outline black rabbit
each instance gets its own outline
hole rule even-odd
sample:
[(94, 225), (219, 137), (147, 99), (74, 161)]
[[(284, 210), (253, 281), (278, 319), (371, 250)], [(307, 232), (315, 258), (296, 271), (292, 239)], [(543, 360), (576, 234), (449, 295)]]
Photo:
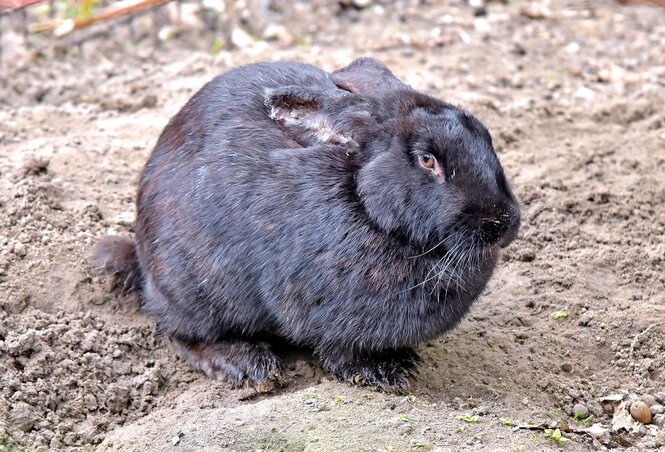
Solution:
[(125, 291), (139, 290), (143, 309), (155, 318), (159, 331), (170, 337), (184, 358), (210, 376), (238, 384), (246, 381), (258, 385), (280, 380), (284, 365), (266, 342), (271, 336), (312, 348), (335, 375), (345, 380), (387, 388), (404, 388), (417, 370), (419, 359), (414, 347), (455, 327), (484, 289), (496, 265), (500, 248), (508, 245), (517, 234), (520, 218), (518, 203), (509, 187), (486, 128), (468, 112), (414, 90), (397, 79), (381, 62), (363, 57), (333, 73), (295, 62), (258, 63), (237, 68), (215, 78), (198, 92), (166, 126), (140, 177), (134, 240), (111, 236), (99, 242), (98, 257), (106, 271), (119, 277)]

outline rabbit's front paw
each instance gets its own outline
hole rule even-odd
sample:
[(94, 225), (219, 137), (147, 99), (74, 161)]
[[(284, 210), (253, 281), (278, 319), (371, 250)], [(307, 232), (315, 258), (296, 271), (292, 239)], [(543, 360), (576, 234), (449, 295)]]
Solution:
[(325, 365), (339, 378), (357, 385), (375, 386), (383, 390), (399, 392), (405, 392), (408, 388), (410, 378), (415, 378), (418, 373), (417, 367), (421, 359), (413, 349), (405, 348), (396, 350), (388, 350), (346, 360), (332, 354), (324, 358)]
[(200, 342), (191, 342), (173, 337), (172, 343), (180, 356), (187, 361), (194, 367), (203, 372), (210, 378), (226, 381), (236, 387), (248, 384), (255, 387), (259, 392), (267, 392), (286, 384), (283, 361), (271, 351), (268, 345), (264, 343), (257, 343), (236, 339), (212, 343)]

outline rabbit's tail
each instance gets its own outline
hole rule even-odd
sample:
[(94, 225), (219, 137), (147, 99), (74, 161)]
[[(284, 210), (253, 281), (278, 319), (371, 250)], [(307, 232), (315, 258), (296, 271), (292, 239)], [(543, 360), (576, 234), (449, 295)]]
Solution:
[(92, 258), (96, 265), (95, 269), (98, 273), (110, 275), (112, 277), (110, 291), (118, 290), (123, 295), (127, 295), (133, 292), (138, 292), (142, 287), (143, 277), (136, 253), (136, 244), (131, 238), (120, 236), (106, 236), (99, 240), (95, 246), (92, 253)]

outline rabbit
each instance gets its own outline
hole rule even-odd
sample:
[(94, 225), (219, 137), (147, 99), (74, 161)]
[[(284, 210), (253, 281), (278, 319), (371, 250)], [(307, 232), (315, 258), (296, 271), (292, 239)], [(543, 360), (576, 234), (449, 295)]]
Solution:
[(517, 235), (521, 211), (494, 150), (488, 130), (469, 112), (416, 90), (399, 80), (384, 64), (372, 58), (360, 58), (332, 73), (298, 62), (262, 62), (239, 67), (218, 76), (196, 93), (165, 127), (140, 176), (134, 237), (108, 237), (100, 241), (95, 252), (101, 268), (116, 277), (123, 292), (138, 291), (142, 309), (155, 319), (158, 332), (169, 337), (180, 356), (210, 377), (239, 385), (271, 388), (285, 381), (285, 364), (270, 345), (275, 339), (311, 349), (327, 369), (342, 380), (387, 390), (404, 390), (417, 375), (420, 358), (415, 347), (454, 328), (483, 291), (499, 259), (500, 253)]

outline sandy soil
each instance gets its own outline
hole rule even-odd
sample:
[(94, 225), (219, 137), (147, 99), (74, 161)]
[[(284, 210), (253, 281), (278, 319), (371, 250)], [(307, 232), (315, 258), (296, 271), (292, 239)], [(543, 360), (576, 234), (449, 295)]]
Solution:
[[(626, 447), (636, 450), (665, 448), (665, 427), (631, 423), (631, 432), (616, 428), (619, 407), (600, 398), (619, 393), (627, 404), (642, 396), (656, 415), (665, 402), (665, 48), (665, 10), (648, 6), (622, 8), (608, 2), (491, 3), (485, 16), (461, 2), (378, 2), (366, 8), (341, 8), (335, 2), (281, 3), (269, 10), (258, 6), (237, 21), (256, 41), (234, 37), (238, 48), (213, 52), (214, 33), (195, 29), (155, 47), (147, 36), (131, 37), (126, 25), (65, 52), (44, 45), (27, 65), (4, 48), (0, 93), (0, 450), (62, 448), (68, 446), (117, 450), (218, 449), (251, 450), (481, 450), (587, 450), (591, 448)], [(423, 347), (424, 364), (409, 396), (390, 395), (338, 382), (304, 351), (289, 351), (290, 386), (261, 397), (202, 377), (177, 358), (133, 303), (106, 293), (104, 281), (91, 275), (86, 256), (95, 239), (107, 233), (132, 233), (134, 191), (140, 170), (162, 127), (194, 91), (217, 73), (243, 63), (267, 59), (295, 59), (334, 69), (363, 54), (378, 57), (411, 85), (469, 108), (491, 129), (501, 159), (524, 206), (523, 227), (487, 291), (457, 331)], [(569, 441), (560, 445), (540, 429), (511, 427), (505, 417), (517, 424), (555, 425), (579, 431), (593, 424), (618, 431), (593, 439), (591, 434), (564, 432)], [(261, 37), (268, 25), (288, 24), (274, 33)]]

